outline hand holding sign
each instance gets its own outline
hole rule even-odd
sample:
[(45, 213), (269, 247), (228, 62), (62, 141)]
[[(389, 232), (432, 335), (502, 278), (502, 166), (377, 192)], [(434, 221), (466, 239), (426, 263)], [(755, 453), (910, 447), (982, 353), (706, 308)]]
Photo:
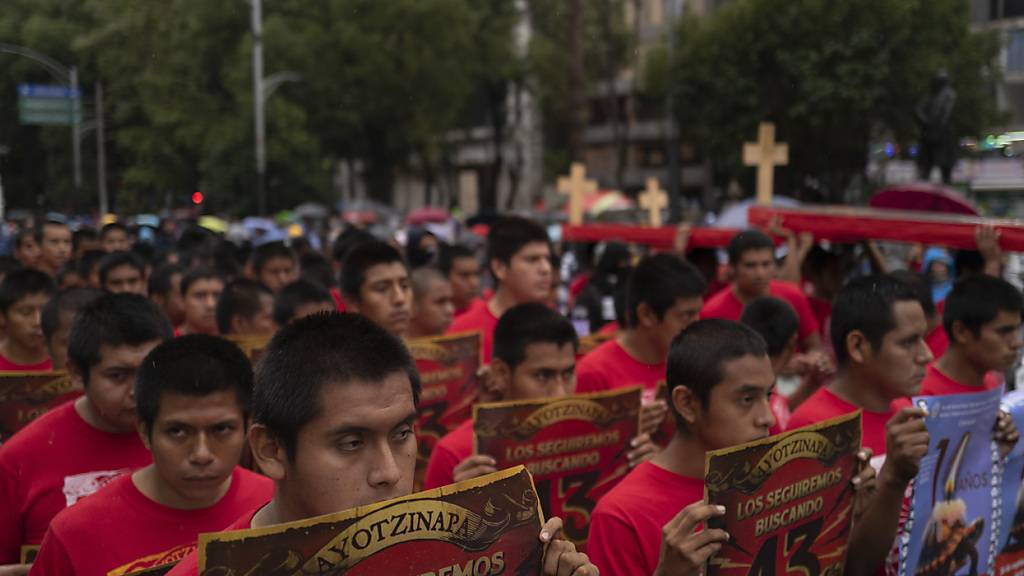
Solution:
[(655, 573), (656, 576), (694, 576), (703, 573), (705, 564), (730, 538), (728, 533), (720, 529), (712, 529), (697, 531), (698, 526), (711, 518), (724, 516), (726, 510), (724, 506), (712, 505), (699, 501), (686, 507), (664, 527), (659, 563)]
[(879, 474), (879, 483), (894, 486), (901, 494), (909, 482), (917, 475), (921, 460), (927, 452), (929, 443), (929, 436), (924, 419), (926, 413), (923, 409), (907, 407), (902, 409), (887, 423), (886, 460)]

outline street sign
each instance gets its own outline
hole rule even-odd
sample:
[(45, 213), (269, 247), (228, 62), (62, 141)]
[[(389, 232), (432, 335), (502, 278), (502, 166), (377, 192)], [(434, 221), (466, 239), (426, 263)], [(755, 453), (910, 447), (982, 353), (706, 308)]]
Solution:
[(18, 97), (19, 120), (22, 125), (68, 125), (81, 123), (82, 117), (81, 91), (76, 87), (59, 85), (18, 84)]

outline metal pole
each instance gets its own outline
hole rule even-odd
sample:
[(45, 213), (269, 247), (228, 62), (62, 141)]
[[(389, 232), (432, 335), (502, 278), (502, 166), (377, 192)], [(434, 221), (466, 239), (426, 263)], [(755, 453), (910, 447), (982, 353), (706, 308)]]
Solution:
[(73, 97), (78, 93), (78, 78), (77, 67), (72, 66), (69, 73), (72, 96), (70, 100), (70, 108), (72, 128), (73, 178), (74, 189), (76, 200), (81, 188), (82, 182), (81, 159), (80, 126), (79, 119), (75, 117), (76, 107), (77, 109), (80, 101)]
[[(667, 184), (669, 201), (669, 217), (671, 222), (679, 222), (682, 218), (680, 184), (680, 167), (679, 160), (680, 148), (675, 123), (673, 99), (674, 93), (672, 75), (671, 71), (668, 75), (669, 87), (666, 106), (666, 149), (668, 172)], [(670, 67), (672, 66), (675, 43), (675, 32), (674, 27), (676, 23), (674, 6), (676, 0), (666, 0), (666, 10), (667, 58)]]
[(97, 150), (97, 181), (99, 197), (99, 212), (101, 217), (108, 213), (108, 207), (107, 184), (105, 160), (105, 131), (103, 97), (102, 84), (96, 80), (95, 85), (96, 140)]
[(251, 0), (252, 11), (251, 16), (252, 21), (253, 51), (252, 57), (255, 142), (256, 176), (256, 186), (258, 205), (258, 211), (260, 215), (266, 215), (267, 205), (265, 182), (266, 170), (265, 129), (263, 77), (262, 25), (261, 0)]

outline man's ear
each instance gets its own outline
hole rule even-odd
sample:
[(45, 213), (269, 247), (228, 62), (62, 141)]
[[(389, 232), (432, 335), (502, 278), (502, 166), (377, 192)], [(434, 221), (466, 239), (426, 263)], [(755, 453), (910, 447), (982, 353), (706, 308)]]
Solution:
[(499, 401), (507, 399), (509, 395), (513, 375), (510, 367), (504, 360), (498, 359), (493, 359), (489, 369), (488, 377), (482, 378), (482, 393), (484, 396), (481, 401)]
[(650, 328), (658, 325), (659, 321), (656, 314), (647, 303), (642, 302), (636, 306), (636, 322), (638, 326)]
[(490, 269), (495, 278), (499, 282), (504, 281), (508, 273), (508, 265), (504, 262), (497, 258), (492, 258), (489, 263)]
[(285, 477), (289, 462), (287, 453), (283, 444), (267, 430), (263, 424), (252, 424), (248, 431), (248, 441), (255, 463), (263, 474), (276, 481), (280, 481)]
[(952, 341), (958, 344), (964, 344), (973, 339), (975, 336), (974, 332), (967, 327), (960, 321), (955, 321), (952, 325)]
[(147, 431), (146, 425), (143, 422), (139, 421), (137, 423), (137, 431), (140, 438), (146, 449), (150, 451), (152, 450), (150, 435)]
[(853, 361), (859, 364), (864, 364), (869, 360), (873, 351), (870, 342), (864, 333), (858, 330), (853, 330), (847, 334), (845, 341), (848, 357)]
[(700, 401), (694, 393), (689, 387), (682, 385), (677, 385), (672, 390), (671, 399), (674, 410), (681, 415), (683, 420), (688, 426), (692, 426), (700, 416), (702, 408)]
[(85, 380), (82, 372), (75, 362), (71, 362), (70, 358), (67, 362), (65, 369), (72, 381), (73, 386), (79, 389), (85, 389)]

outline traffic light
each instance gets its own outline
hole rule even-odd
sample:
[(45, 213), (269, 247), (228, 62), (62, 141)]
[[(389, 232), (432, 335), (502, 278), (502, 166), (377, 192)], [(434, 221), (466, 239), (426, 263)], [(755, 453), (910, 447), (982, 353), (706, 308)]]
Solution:
[(197, 191), (192, 194), (191, 199), (193, 204), (197, 205), (197, 206), (202, 204), (204, 200), (204, 196), (202, 192)]

